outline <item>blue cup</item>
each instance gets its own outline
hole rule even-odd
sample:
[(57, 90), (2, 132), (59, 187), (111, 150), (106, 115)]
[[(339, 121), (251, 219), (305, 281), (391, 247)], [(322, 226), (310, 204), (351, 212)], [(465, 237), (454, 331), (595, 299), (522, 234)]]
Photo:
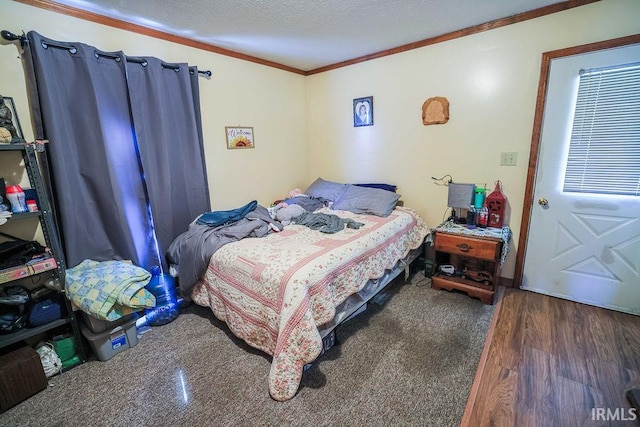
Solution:
[(485, 188), (482, 188), (476, 187), (475, 191), (474, 200), (474, 208), (479, 209), (483, 207), (485, 196)]

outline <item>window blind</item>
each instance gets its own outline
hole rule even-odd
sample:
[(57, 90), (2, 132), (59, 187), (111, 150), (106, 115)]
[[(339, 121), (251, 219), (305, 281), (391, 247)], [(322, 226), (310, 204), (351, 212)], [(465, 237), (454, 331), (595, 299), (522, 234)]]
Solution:
[(564, 182), (564, 192), (572, 192), (640, 196), (640, 63), (636, 63), (598, 69), (580, 70), (579, 85)]

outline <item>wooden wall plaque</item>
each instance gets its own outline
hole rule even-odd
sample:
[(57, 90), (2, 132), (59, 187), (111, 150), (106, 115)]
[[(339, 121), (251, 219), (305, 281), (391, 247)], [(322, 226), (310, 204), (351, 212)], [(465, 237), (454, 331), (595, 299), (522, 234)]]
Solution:
[(447, 123), (449, 119), (449, 101), (444, 97), (432, 97), (425, 101), (422, 107), (422, 117), (424, 125), (441, 124)]

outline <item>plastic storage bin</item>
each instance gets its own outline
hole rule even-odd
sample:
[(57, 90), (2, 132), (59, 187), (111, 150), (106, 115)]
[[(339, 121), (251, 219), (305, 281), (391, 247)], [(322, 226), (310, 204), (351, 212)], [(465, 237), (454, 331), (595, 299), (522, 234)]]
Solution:
[(81, 324), (80, 326), (82, 334), (88, 341), (93, 351), (100, 361), (104, 361), (108, 360), (117, 354), (131, 347), (134, 347), (138, 343), (136, 323), (138, 316), (134, 317), (124, 323), (124, 324), (97, 334), (90, 331), (85, 325)]
[(119, 319), (115, 321), (108, 321), (100, 319), (87, 313), (83, 311), (79, 311), (82, 321), (87, 328), (92, 332), (96, 334), (106, 331), (108, 329), (110, 330), (125, 323), (130, 320), (133, 316), (133, 314), (126, 315)]

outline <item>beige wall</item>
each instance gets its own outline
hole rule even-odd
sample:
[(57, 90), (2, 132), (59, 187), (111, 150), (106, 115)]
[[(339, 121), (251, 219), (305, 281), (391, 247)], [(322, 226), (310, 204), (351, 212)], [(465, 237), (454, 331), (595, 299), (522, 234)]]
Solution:
[[(230, 209), (254, 199), (266, 205), (283, 196), (292, 188), (306, 184), (309, 158), (306, 138), (307, 130), (305, 106), (306, 100), (305, 77), (280, 70), (156, 39), (74, 18), (6, 0), (0, 0), (0, 28), (17, 33), (34, 30), (49, 38), (66, 41), (81, 41), (105, 51), (121, 50), (132, 56), (145, 55), (158, 57), (169, 62), (186, 62), (214, 72), (211, 80), (200, 79), (201, 105), (206, 157), (212, 205), (213, 209)], [(14, 46), (0, 46), (0, 94), (14, 97), (26, 138), (30, 140), (34, 137), (29, 120), (24, 77), (17, 50)], [(256, 148), (251, 150), (226, 150), (224, 127), (233, 125), (254, 126)], [(180, 142), (175, 140), (176, 150), (180, 149)]]
[[(445, 217), (447, 188), (435, 185), (430, 177), (451, 174), (456, 181), (490, 185), (500, 178), (511, 208), (510, 225), (514, 231), (513, 248), (502, 276), (513, 277), (540, 65), (542, 52), (640, 32), (640, 0), (607, 0), (506, 27), (308, 77), (301, 76), (100, 25), (8, 1), (0, 0), (0, 29), (35, 31), (58, 40), (79, 40), (105, 50), (121, 50), (130, 55), (153, 55), (170, 62), (188, 62), (215, 73), (211, 80), (201, 79), (201, 98), (206, 156), (213, 209), (233, 208), (254, 198), (266, 205), (295, 187), (304, 188), (318, 176), (344, 182), (382, 181), (397, 184), (407, 206), (416, 208), (432, 227)], [(15, 46), (0, 46), (0, 94), (15, 97), (27, 139), (32, 139), (22, 70)], [(446, 125), (424, 126), (421, 120), (421, 104), (431, 96), (446, 96), (451, 104), (451, 119)], [(252, 150), (226, 150), (224, 125), (254, 126), (257, 147)], [(375, 126), (354, 128), (352, 122), (352, 99), (373, 95)], [(500, 152), (518, 152), (518, 164), (514, 167), (499, 167)]]
[[(447, 189), (434, 184), (431, 178), (451, 174), (456, 182), (494, 185), (494, 181), (501, 180), (511, 209), (509, 224), (514, 232), (513, 247), (503, 271), (503, 277), (513, 277), (522, 210), (542, 52), (623, 36), (640, 32), (640, 0), (607, 0), (513, 25), (307, 77), (309, 138), (311, 165), (308, 177), (309, 183), (316, 177), (345, 182), (381, 181), (397, 184), (406, 206), (416, 208), (431, 226), (439, 224), (446, 213)], [(421, 116), (421, 107), (426, 98), (444, 95), (450, 102), (450, 119), (447, 124), (423, 126)], [(374, 96), (374, 126), (353, 128), (352, 99), (365, 96)], [(517, 167), (500, 166), (500, 152), (518, 152)]]

